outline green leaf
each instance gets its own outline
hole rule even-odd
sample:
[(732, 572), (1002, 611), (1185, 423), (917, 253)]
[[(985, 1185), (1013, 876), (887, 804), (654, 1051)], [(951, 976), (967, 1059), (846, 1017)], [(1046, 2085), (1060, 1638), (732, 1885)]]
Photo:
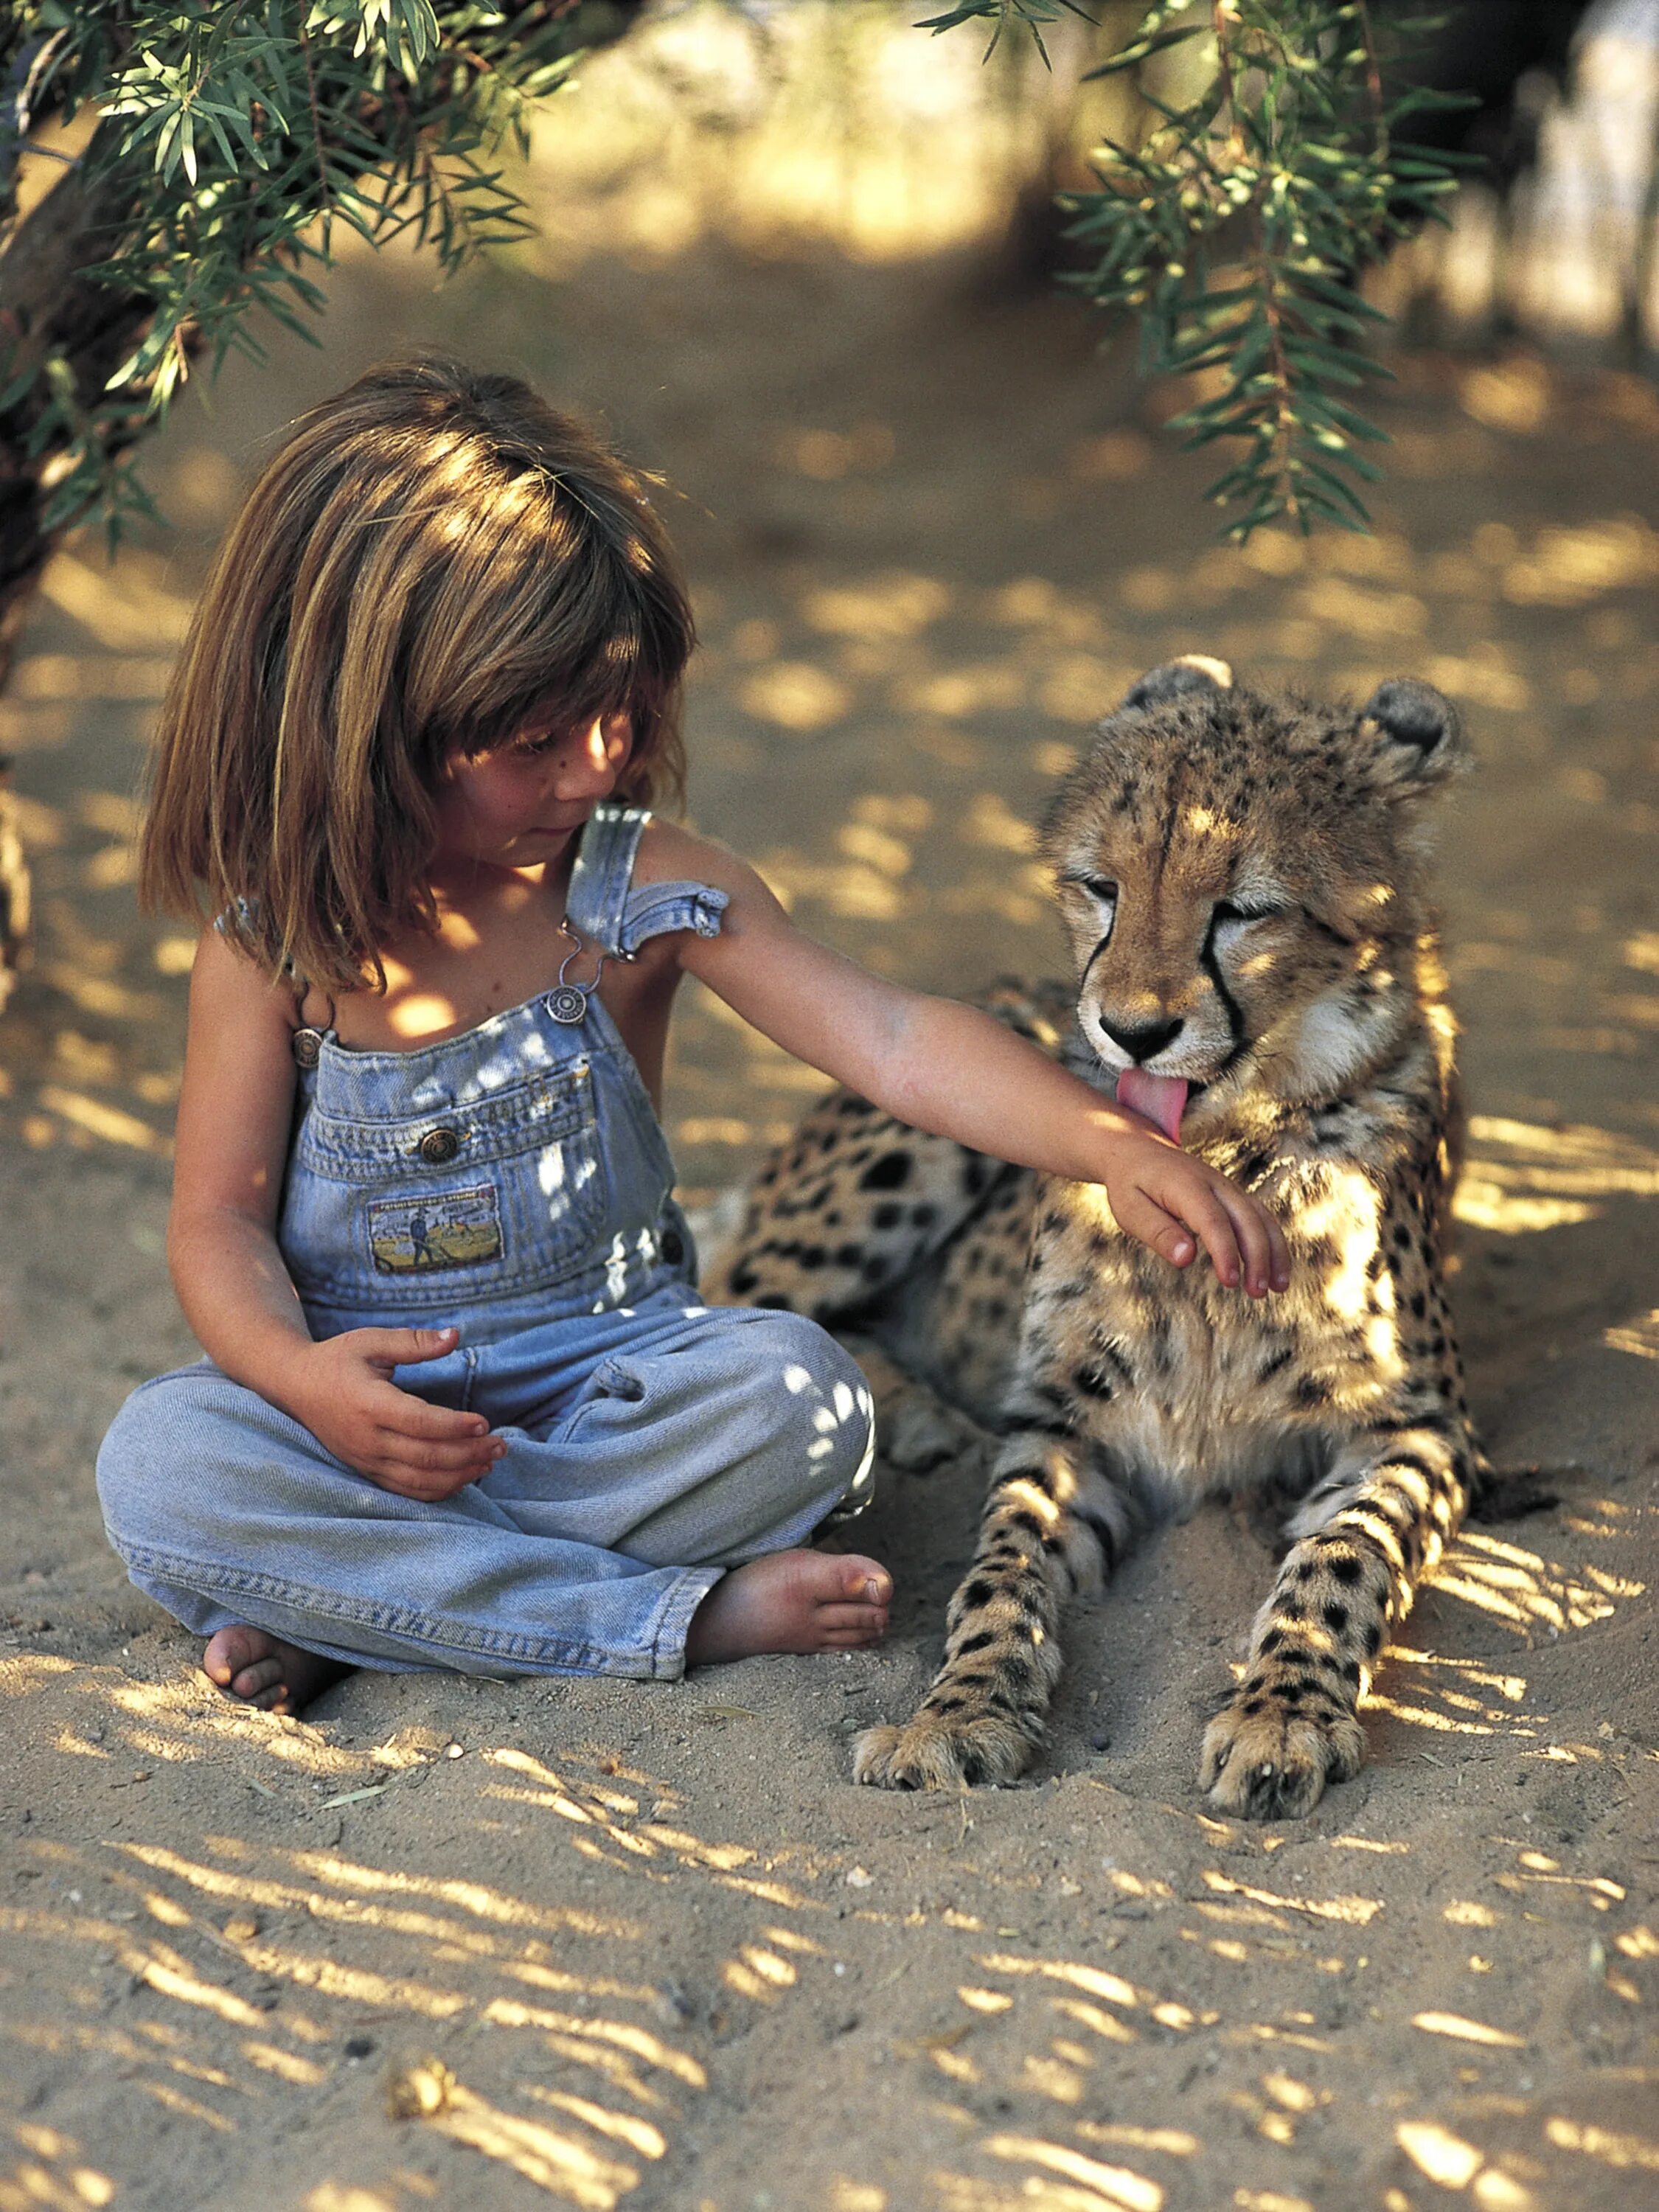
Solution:
[(1093, 82), (1134, 67), (1158, 53), (1191, 39), (1206, 34), (1211, 27), (1206, 23), (1166, 29), (1132, 43), (1095, 68), (1084, 73), (1080, 82)]

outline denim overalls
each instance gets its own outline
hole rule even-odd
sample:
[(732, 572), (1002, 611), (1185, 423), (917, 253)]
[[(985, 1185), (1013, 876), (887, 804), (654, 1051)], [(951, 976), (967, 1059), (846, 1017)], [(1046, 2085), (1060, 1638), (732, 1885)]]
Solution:
[[(665, 1143), (633, 1060), (597, 994), (568, 983), (443, 1042), (405, 1052), (353, 1052), (325, 1030), (295, 1033), (301, 1080), (277, 1237), (315, 1338), (362, 1326), (459, 1326), (461, 1343), (445, 1358), (396, 1370), (396, 1382), (428, 1401), (483, 1413), (509, 1447), (489, 1473), (435, 1504), (385, 1492), (337, 1460), (304, 1427), (205, 1360), (143, 1385), (119, 1413), (99, 1455), (98, 1481), (108, 1534), (135, 1582), (198, 1635), (241, 1621), (345, 1662), (388, 1668), (678, 1677), (691, 1614), (727, 1566), (801, 1542), (843, 1501), (855, 1508), (869, 1491), (872, 1401), (852, 1359), (816, 1324), (784, 1312), (702, 1307)], [(585, 826), (568, 908), (586, 980), (598, 951), (625, 959), (665, 931), (719, 932), (726, 894), (690, 882), (629, 888), (645, 813), (606, 805)]]

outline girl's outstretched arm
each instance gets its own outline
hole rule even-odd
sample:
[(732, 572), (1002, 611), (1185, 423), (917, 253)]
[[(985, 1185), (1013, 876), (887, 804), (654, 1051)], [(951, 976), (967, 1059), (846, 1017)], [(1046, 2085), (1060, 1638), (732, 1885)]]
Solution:
[(1279, 1224), (1256, 1200), (1137, 1115), (1106, 1099), (988, 1014), (958, 1002), (912, 991), (876, 976), (799, 931), (756, 872), (722, 848), (667, 824), (652, 829), (647, 865), (651, 878), (693, 878), (726, 890), (730, 902), (718, 937), (685, 937), (680, 962), (766, 1036), (907, 1123), (1021, 1165), (1103, 1186), (1118, 1225), (1181, 1267), (1190, 1263), (1201, 1243), (1222, 1280), (1260, 1296), (1289, 1284), (1289, 1254)]
[(170, 1269), (181, 1306), (201, 1345), (223, 1371), (300, 1421), (342, 1461), (381, 1486), (416, 1498), (441, 1498), (488, 1470), (502, 1449), (480, 1417), (430, 1406), (391, 1382), (392, 1368), (442, 1356), (455, 1346), (453, 1331), (364, 1328), (315, 1342), (276, 1241), (276, 1223), (293, 1111), (295, 1075), (290, 1042), (296, 1018), (292, 994), (270, 984), (212, 928), (204, 934), (192, 971), (185, 1066), (178, 1118), (173, 1197), (167, 1237)]

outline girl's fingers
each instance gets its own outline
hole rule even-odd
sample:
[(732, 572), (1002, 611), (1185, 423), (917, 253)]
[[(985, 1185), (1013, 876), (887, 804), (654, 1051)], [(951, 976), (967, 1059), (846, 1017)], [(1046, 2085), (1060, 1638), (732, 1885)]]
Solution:
[(1176, 1267), (1186, 1267), (1195, 1256), (1197, 1246), (1188, 1229), (1146, 1189), (1133, 1185), (1121, 1200), (1112, 1200), (1114, 1214), (1124, 1232), (1148, 1246)]
[(497, 1440), (483, 1444), (471, 1439), (459, 1443), (419, 1443), (395, 1431), (383, 1432), (382, 1449), (387, 1461), (418, 1472), (447, 1474), (464, 1470), (485, 1471), (504, 1455), (506, 1445)]
[(1224, 1184), (1221, 1194), (1246, 1255), (1246, 1285), (1253, 1295), (1265, 1295), (1268, 1291), (1281, 1291), (1289, 1287), (1291, 1267), (1289, 1248), (1279, 1221), (1268, 1209), (1231, 1184)]
[(449, 1470), (423, 1468), (390, 1454), (378, 1461), (370, 1477), (380, 1486), (420, 1502), (441, 1502), (489, 1472), (488, 1465), (466, 1467)]
[(1290, 1249), (1282, 1227), (1276, 1217), (1269, 1212), (1267, 1220), (1272, 1254), (1273, 1279), (1274, 1290), (1282, 1291), (1289, 1288), (1291, 1269)]
[(1232, 1218), (1212, 1188), (1206, 1184), (1181, 1194), (1180, 1216), (1202, 1243), (1212, 1261), (1218, 1279), (1231, 1288), (1239, 1281), (1241, 1262), (1239, 1247)]
[(1267, 1210), (1220, 1176), (1213, 1178), (1196, 1163), (1175, 1153), (1176, 1170), (1161, 1177), (1157, 1188), (1137, 1183), (1111, 1202), (1120, 1227), (1179, 1267), (1189, 1264), (1201, 1243), (1223, 1284), (1231, 1288), (1241, 1282), (1252, 1296), (1289, 1286), (1290, 1254), (1280, 1226)]
[(481, 1438), (488, 1433), (489, 1425), (482, 1415), (435, 1406), (389, 1384), (386, 1395), (377, 1394), (375, 1410), (380, 1426), (395, 1437), (450, 1443), (463, 1438)]
[(453, 1351), (459, 1341), (459, 1330), (453, 1327), (430, 1329), (368, 1328), (351, 1332), (356, 1349), (376, 1364), (396, 1365), (420, 1364), (441, 1358)]
[(1248, 1199), (1230, 1186), (1217, 1194), (1231, 1221), (1243, 1261), (1243, 1286), (1252, 1297), (1264, 1296), (1273, 1282), (1271, 1249), (1266, 1218)]

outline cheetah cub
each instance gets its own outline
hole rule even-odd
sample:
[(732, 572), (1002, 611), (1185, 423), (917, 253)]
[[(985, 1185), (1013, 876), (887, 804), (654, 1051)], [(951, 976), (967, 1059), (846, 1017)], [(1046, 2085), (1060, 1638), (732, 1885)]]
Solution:
[(712, 1295), (796, 1310), (861, 1334), (1000, 1436), (975, 1559), (949, 1606), (945, 1662), (911, 1720), (866, 1730), (855, 1748), (858, 1780), (902, 1789), (1010, 1781), (1036, 1754), (1061, 1663), (1061, 1603), (1111, 1571), (1137, 1527), (1257, 1486), (1299, 1494), (1289, 1550), (1253, 1626), (1243, 1677), (1203, 1737), (1200, 1782), (1221, 1811), (1263, 1819), (1301, 1815), (1363, 1760), (1359, 1707), (1383, 1643), (1456, 1529), (1480, 1468), (1443, 1279), (1443, 1241), (1460, 1144), (1451, 1017), (1425, 884), (1429, 802), (1468, 758), (1450, 703), (1418, 681), (1386, 682), (1358, 713), (1236, 690), (1225, 665), (1194, 657), (1138, 682), (1054, 799), (1041, 832), (1079, 975), (1074, 993), (994, 992), (986, 1003), (1277, 1209), (1292, 1250), (1291, 1289), (1259, 1305), (1220, 1285), (1201, 1261), (1182, 1274), (1118, 1231), (1099, 1188), (1010, 1169), (897, 1124), (845, 1092), (830, 1097), (763, 1172)]

